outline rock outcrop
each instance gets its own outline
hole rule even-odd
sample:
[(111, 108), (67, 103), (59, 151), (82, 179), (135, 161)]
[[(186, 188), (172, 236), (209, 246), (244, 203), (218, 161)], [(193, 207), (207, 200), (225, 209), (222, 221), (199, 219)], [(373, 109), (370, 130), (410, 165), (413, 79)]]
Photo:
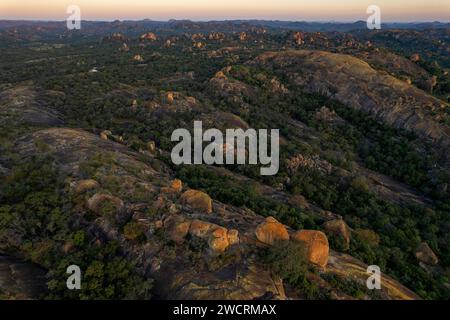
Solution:
[(3, 299), (38, 299), (41, 295), (47, 291), (46, 280), (46, 275), (47, 271), (37, 265), (0, 254), (0, 293)]
[(116, 213), (120, 211), (124, 208), (124, 203), (121, 199), (108, 194), (97, 193), (89, 199), (87, 201), (87, 208), (96, 214), (101, 215), (107, 213)]
[(439, 261), (438, 258), (431, 248), (430, 248), (428, 244), (424, 242), (422, 242), (417, 248), (415, 252), (415, 255), (417, 259), (421, 262), (432, 266), (438, 264)]
[(212, 213), (212, 200), (209, 195), (201, 191), (190, 189), (183, 193), (181, 197), (181, 200), (183, 204), (188, 205), (192, 208), (199, 211), (203, 213), (209, 214)]
[(325, 222), (324, 226), (323, 226), (328, 236), (334, 236), (341, 237), (343, 240), (345, 245), (345, 249), (348, 250), (350, 243), (350, 231), (348, 226), (343, 219), (333, 219), (335, 220), (330, 220), (326, 222)]
[(140, 40), (143, 41), (155, 41), (157, 40), (157, 36), (152, 32), (148, 32), (140, 36)]
[(289, 234), (285, 226), (277, 221), (274, 217), (267, 217), (264, 222), (260, 224), (257, 228), (255, 232), (257, 239), (261, 242), (269, 245), (273, 245), (277, 241), (285, 241), (289, 240)]
[(161, 189), (162, 193), (167, 194), (180, 194), (183, 188), (182, 181), (178, 179), (175, 179), (175, 181), (174, 179), (169, 187), (165, 187)]
[(208, 242), (209, 248), (215, 253), (219, 253), (223, 252), (227, 249), (230, 244), (228, 238), (228, 230), (225, 228), (220, 227), (216, 229), (210, 234), (210, 236)]
[(328, 240), (326, 236), (323, 232), (312, 230), (301, 230), (296, 232), (293, 236), (293, 240), (303, 242), (306, 246), (308, 259), (310, 263), (323, 267), (327, 265), (329, 253), (329, 247)]

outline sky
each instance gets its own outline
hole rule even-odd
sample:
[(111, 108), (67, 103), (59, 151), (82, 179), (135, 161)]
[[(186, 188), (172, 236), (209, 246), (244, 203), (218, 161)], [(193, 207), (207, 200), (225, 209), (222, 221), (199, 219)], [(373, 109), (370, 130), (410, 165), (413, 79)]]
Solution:
[(435, 21), (450, 22), (450, 0), (228, 0), (224, 1), (204, 0), (0, 0), (0, 19), (53, 20), (64, 20), (70, 15), (66, 13), (67, 6), (74, 4), (80, 7), (83, 20), (132, 20), (149, 19), (158, 20), (183, 19), (200, 20), (255, 19), (321, 21), (346, 21), (367, 20), (368, 16), (366, 10), (369, 5), (376, 5), (380, 7), (382, 22), (392, 22)]

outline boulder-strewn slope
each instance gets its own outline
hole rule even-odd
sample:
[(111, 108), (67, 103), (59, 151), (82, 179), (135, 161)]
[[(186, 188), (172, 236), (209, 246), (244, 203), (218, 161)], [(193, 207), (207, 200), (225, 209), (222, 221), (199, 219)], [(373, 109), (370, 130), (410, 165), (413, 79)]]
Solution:
[[(46, 152), (53, 157), (61, 173), (66, 176), (67, 190), (77, 203), (74, 210), (76, 224), (85, 226), (89, 233), (100, 242), (118, 241), (125, 255), (130, 259), (137, 262), (137, 269), (143, 276), (155, 278), (155, 293), (158, 298), (179, 299), (255, 299), (261, 298), (282, 299), (289, 298), (279, 277), (272, 274), (257, 258), (257, 251), (268, 246), (259, 240), (274, 236), (259, 228), (264, 224), (264, 218), (247, 209), (241, 209), (215, 201), (211, 202), (212, 211), (197, 209), (196, 198), (189, 198), (191, 192), (182, 192), (185, 188), (180, 181), (172, 182), (167, 168), (156, 170), (150, 165), (153, 157), (132, 152), (119, 143), (104, 140), (85, 131), (65, 128), (42, 129), (17, 140), (16, 149), (24, 160), (38, 152), (35, 142), (49, 146)], [(350, 276), (363, 284), (368, 275), (361, 271), (367, 266), (355, 259), (344, 258), (334, 252), (330, 252), (330, 270), (326, 265), (328, 250), (319, 258), (326, 261), (322, 272), (341, 273), (340, 269), (350, 270), (359, 269)], [(387, 280), (386, 298), (401, 298), (414, 299), (418, 297), (395, 281), (384, 276)], [(123, 234), (120, 224), (135, 224), (147, 239), (143, 242), (136, 242), (132, 235)], [(86, 168), (99, 157), (104, 160), (102, 164), (95, 167), (90, 180), (86, 180)], [(280, 224), (272, 218), (266, 221), (273, 221), (284, 234), (283, 239), (289, 239), (288, 231), (293, 234), (292, 230)], [(20, 236), (3, 242), (3, 247), (20, 245)], [(117, 189), (111, 187), (111, 172), (123, 185)], [(228, 238), (221, 241), (218, 229), (228, 233)], [(86, 216), (90, 210), (97, 216), (94, 220), (87, 220)], [(310, 250), (315, 250), (314, 245), (312, 237), (309, 242)], [(104, 209), (113, 210), (112, 215), (106, 215)], [(320, 253), (311, 251), (313, 257)], [(104, 208), (105, 203), (112, 205)], [(193, 201), (185, 201), (186, 197)]]

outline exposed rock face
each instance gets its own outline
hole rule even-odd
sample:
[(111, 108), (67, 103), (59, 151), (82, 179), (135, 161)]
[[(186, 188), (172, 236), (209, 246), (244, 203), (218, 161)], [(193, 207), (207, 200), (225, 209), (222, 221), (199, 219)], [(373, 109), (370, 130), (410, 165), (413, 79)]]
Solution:
[(402, 128), (413, 132), (423, 139), (430, 139), (438, 142), (445, 147), (450, 146), (450, 128), (444, 125), (442, 119), (447, 117), (442, 110), (449, 106), (444, 102), (433, 97), (414, 87), (385, 73), (376, 71), (365, 62), (348, 55), (330, 53), (321, 51), (298, 50), (283, 52), (268, 52), (259, 56), (253, 63), (261, 64), (271, 67), (275, 70), (280, 70), (289, 75), (296, 83), (307, 91), (313, 93), (319, 93), (336, 100), (355, 109), (365, 111), (388, 124), (398, 128)]
[(48, 96), (51, 97), (64, 97), (63, 92), (49, 91), (44, 91), (38, 90), (32, 86), (22, 85), (18, 85), (0, 92), (0, 116), (5, 123), (14, 123), (15, 125), (26, 124), (45, 127), (50, 126), (59, 126), (64, 124), (63, 117), (59, 113), (40, 102), (40, 98)]
[(44, 293), (46, 290), (46, 270), (36, 265), (19, 260), (11, 257), (5, 256), (0, 254), (0, 291), (5, 298), (18, 299), (38, 299), (40, 294)]
[(286, 300), (283, 284), (280, 278), (274, 276), (263, 266), (254, 261), (249, 260), (244, 262), (240, 268), (233, 268), (224, 273), (222, 272), (219, 277), (208, 272), (201, 272), (195, 273), (190, 270), (177, 270), (177, 273), (168, 273), (171, 277), (168, 282), (164, 287), (162, 294), (165, 298), (172, 299), (176, 299), (201, 300), (205, 299), (212, 300), (249, 300), (260, 299), (264, 298)]
[(220, 227), (219, 226), (215, 224), (199, 220), (195, 219), (197, 220), (193, 220), (190, 226), (189, 233), (190, 234), (197, 237), (202, 238), (207, 238), (211, 231), (216, 229)]
[(181, 199), (182, 203), (190, 206), (194, 209), (196, 209), (203, 213), (208, 213), (206, 214), (212, 213), (212, 200), (209, 196), (209, 195), (203, 192), (196, 190), (190, 189), (182, 194)]
[(177, 194), (181, 193), (183, 187), (182, 185), (182, 181), (178, 179), (174, 179), (169, 187), (165, 187), (161, 189), (162, 193), (169, 194)]
[(427, 243), (424, 242), (420, 244), (416, 250), (415, 255), (418, 260), (428, 265), (434, 265), (438, 264), (439, 261), (437, 256), (436, 255), (432, 250)]
[[(357, 279), (362, 283), (366, 283), (368, 277), (367, 268), (369, 266), (346, 254), (330, 251), (329, 260), (327, 266), (327, 270), (347, 278)], [(382, 288), (386, 290), (388, 294), (388, 299), (401, 300), (420, 300), (420, 297), (397, 281), (382, 273), (381, 276), (381, 282)]]
[(225, 39), (225, 34), (224, 34), (220, 32), (213, 32), (209, 34), (208, 39), (211, 40), (217, 40), (221, 41)]
[(278, 94), (285, 94), (289, 92), (289, 90), (276, 78), (272, 78), (267, 82), (265, 86), (268, 88), (271, 93)]
[(122, 41), (120, 42), (127, 41), (127, 39), (123, 34), (119, 33), (113, 33), (113, 34), (109, 36), (104, 38), (103, 41), (107, 42)]
[(146, 33), (140, 36), (140, 40), (143, 41), (155, 41), (157, 40), (157, 36), (153, 33), (151, 32), (147, 32), (149, 33)]
[(234, 229), (232, 229), (228, 231), (228, 241), (230, 245), (240, 244), (239, 243), (239, 234), (238, 230)]
[(194, 42), (193, 47), (199, 49), (203, 48), (204, 46), (205, 48), (205, 43), (200, 41), (198, 42)]
[(310, 263), (323, 267), (327, 266), (329, 251), (329, 247), (328, 240), (326, 236), (323, 232), (312, 230), (301, 230), (296, 232), (293, 236), (294, 240), (303, 242), (306, 245), (308, 258)]
[(330, 220), (326, 222), (325, 221), (324, 228), (329, 236), (336, 236), (340, 237), (344, 240), (345, 244), (345, 249), (349, 249), (350, 239), (350, 232), (349, 228), (343, 219), (333, 219), (335, 220)]
[(140, 55), (135, 55), (133, 58), (134, 61), (140, 62), (144, 61), (144, 58)]
[(172, 181), (171, 188), (173, 190), (177, 193), (180, 193), (181, 192), (183, 187), (182, 185), (182, 181), (178, 179), (176, 179)]
[(184, 221), (182, 222), (171, 222), (170, 239), (177, 243), (183, 243), (189, 231), (190, 226), (191, 222), (189, 221)]
[(169, 92), (168, 94), (167, 92), (166, 98), (168, 103), (171, 104), (174, 102), (175, 96), (173, 92)]
[(120, 46), (119, 51), (126, 52), (128, 52), (130, 49), (127, 43), (123, 43), (121, 47)]
[(220, 227), (219, 227), (212, 232), (209, 238), (208, 243), (209, 247), (213, 252), (218, 253), (224, 252), (228, 247), (230, 244), (228, 238), (228, 230), (224, 228)]
[(109, 138), (112, 134), (112, 132), (108, 130), (106, 130), (100, 133), (100, 138), (103, 140), (108, 140)]
[(86, 179), (88, 180), (83, 180), (76, 182), (74, 189), (75, 194), (80, 194), (85, 192), (89, 190), (97, 189), (100, 186), (98, 182), (92, 179)]
[(421, 59), (419, 54), (417, 53), (415, 53), (411, 55), (410, 60), (413, 62), (419, 62)]
[(346, 121), (345, 120), (338, 116), (334, 110), (331, 110), (325, 106), (322, 106), (320, 110), (316, 112), (315, 117), (316, 120), (318, 120), (329, 123), (336, 124), (342, 124)]
[(122, 200), (116, 197), (106, 194), (97, 193), (93, 196), (87, 201), (87, 208), (98, 215), (104, 214), (103, 209), (111, 210), (117, 213), (124, 208), (124, 204)]
[(223, 97), (236, 97), (237, 99), (241, 99), (244, 97), (250, 98), (254, 98), (256, 94), (255, 89), (248, 85), (238, 80), (228, 78), (226, 71), (222, 70), (222, 71), (217, 72), (215, 76), (210, 80), (210, 84), (211, 90), (214, 94)]
[(289, 235), (287, 230), (285, 226), (277, 221), (274, 217), (268, 217), (263, 223), (258, 226), (255, 232), (256, 236), (259, 241), (269, 245), (273, 245), (277, 241), (285, 241), (289, 240)]
[(301, 154), (299, 154), (287, 160), (286, 161), (286, 165), (290, 173), (294, 173), (301, 167), (307, 168), (319, 171), (328, 174), (332, 172), (333, 167), (328, 161), (320, 159), (318, 155), (309, 156), (305, 156)]
[(200, 33), (196, 33), (192, 35), (191, 38), (193, 41), (201, 39), (205, 39), (205, 36), (202, 34)]
[(302, 32), (295, 32), (293, 36), (294, 41), (297, 45), (301, 45), (305, 43), (304, 38), (304, 36)]

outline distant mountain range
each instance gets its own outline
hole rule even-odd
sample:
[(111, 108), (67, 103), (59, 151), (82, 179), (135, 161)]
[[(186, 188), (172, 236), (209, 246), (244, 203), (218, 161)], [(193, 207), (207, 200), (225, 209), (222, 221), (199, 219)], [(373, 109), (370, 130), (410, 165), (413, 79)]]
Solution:
[[(223, 29), (227, 27), (235, 28), (252, 26), (263, 27), (272, 29), (299, 30), (311, 32), (322, 32), (333, 31), (346, 32), (366, 28), (366, 21), (346, 22), (318, 22), (296, 21), (262, 20), (244, 20), (202, 21), (180, 20), (158, 21), (149, 20), (129, 21), (130, 20), (120, 21), (111, 21), (113, 22), (99, 21), (83, 21), (84, 25), (90, 27), (110, 27), (115, 25), (145, 28), (163, 28), (176, 29), (180, 28), (185, 29), (207, 29), (214, 27)], [(391, 22), (382, 24), (382, 29), (416, 29), (421, 30), (425, 29), (446, 28), (450, 28), (450, 23), (434, 21), (436, 22), (413, 22), (403, 23)], [(0, 20), (0, 29), (30, 26), (40, 26), (44, 25), (52, 27), (58, 27), (66, 23), (62, 21), (41, 21), (19, 20)]]

